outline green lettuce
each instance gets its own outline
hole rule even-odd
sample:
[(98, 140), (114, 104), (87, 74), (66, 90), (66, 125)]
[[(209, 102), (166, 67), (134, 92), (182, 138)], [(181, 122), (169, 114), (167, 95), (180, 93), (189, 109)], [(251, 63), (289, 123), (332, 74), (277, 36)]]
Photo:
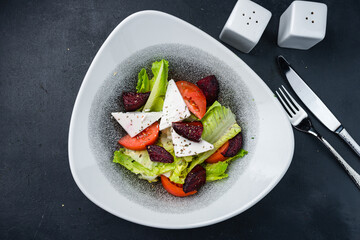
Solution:
[(190, 116), (184, 120), (185, 122), (200, 121), (199, 118), (198, 118), (192, 113), (190, 113)]
[(223, 106), (217, 101), (215, 101), (207, 110), (204, 116), (204, 117), (210, 114), (214, 108)]
[(246, 154), (247, 156), (248, 152), (246, 150), (242, 149), (233, 157), (231, 157), (224, 161), (228, 163), (232, 161), (233, 160), (237, 160), (235, 159), (243, 158)]
[(148, 153), (147, 150), (143, 150), (137, 151), (124, 148), (125, 150), (122, 152), (146, 168), (151, 170), (152, 169), (157, 166), (157, 162), (155, 162), (151, 161)]
[(174, 157), (174, 162), (175, 166), (174, 170), (170, 173), (170, 179), (171, 181), (176, 183), (183, 184), (187, 174), (186, 169), (191, 161), (193, 160), (195, 156), (180, 157), (176, 157), (174, 151), (174, 147), (172, 141), (171, 135), (170, 128), (169, 128), (162, 131), (161, 134), (159, 142), (156, 144), (162, 146), (166, 150)]
[(163, 147), (166, 150), (172, 154), (174, 153), (174, 148), (171, 135), (170, 128), (168, 128), (161, 131), (160, 140), (158, 144), (156, 145), (159, 145)]
[[(168, 82), (167, 77), (168, 79), (168, 61), (167, 61), (163, 59), (159, 62), (155, 62), (152, 64), (152, 68), (153, 78), (149, 81), (151, 93), (144, 107), (143, 111), (156, 111), (154, 112), (162, 111), (165, 96)], [(139, 81), (138, 84), (139, 86)]]
[(214, 144), (213, 142), (214, 148), (215, 149), (199, 154), (197, 158), (191, 162), (191, 164), (188, 169), (188, 173), (189, 172), (197, 165), (202, 163), (209, 157), (218, 149), (229, 140), (236, 136), (237, 134), (241, 132), (241, 130), (240, 126), (236, 123), (229, 128), (230, 129), (225, 130), (225, 134), (218, 139)]
[[(141, 153), (145, 151), (135, 151), (122, 148), (114, 152), (113, 162), (120, 164), (132, 172), (141, 176), (138, 176), (151, 182), (156, 181), (158, 176), (164, 173), (171, 171), (175, 169), (175, 163), (160, 163), (146, 164), (146, 162), (151, 161), (148, 155), (144, 155)], [(139, 163), (142, 162), (150, 168), (145, 167), (143, 164)], [(131, 157), (132, 155), (136, 160)]]
[(236, 119), (235, 115), (231, 112), (230, 108), (222, 107), (219, 102), (215, 101), (212, 106), (210, 106), (205, 115), (201, 120), (203, 126), (203, 130), (202, 137), (204, 140), (213, 144), (221, 138), (230, 127), (236, 123)]
[(189, 164), (190, 163), (184, 160), (186, 159), (174, 157), (174, 162), (176, 166), (174, 170), (172, 172), (169, 179), (173, 182), (175, 183), (184, 184), (185, 179), (187, 174), (186, 170)]
[(222, 179), (228, 177), (228, 173), (227, 175), (225, 172), (228, 166), (228, 164), (229, 163), (220, 161), (221, 162), (219, 162), (212, 164), (207, 164), (205, 165), (206, 175), (206, 181), (208, 182)]
[(217, 162), (219, 163), (209, 164), (210, 163), (205, 164), (206, 174), (206, 181), (208, 181), (208, 182), (222, 179), (228, 177), (228, 174), (225, 173), (226, 170), (230, 161), (238, 159), (243, 157), (249, 152), (245, 151), (247, 150), (241, 149), (235, 156), (227, 159), (228, 160)]
[(146, 72), (146, 69), (144, 68), (139, 72), (138, 76), (138, 80), (137, 84), (136, 89), (138, 93), (145, 93), (151, 91), (150, 85), (150, 81)]
[(203, 125), (203, 129), (202, 138), (207, 141), (214, 145), (214, 149), (200, 154), (196, 156), (192, 156), (189, 160), (188, 158), (187, 161), (191, 160), (189, 166), (185, 167), (183, 166), (171, 175), (176, 183), (183, 183), (182, 180), (186, 178), (187, 175), (196, 165), (201, 164), (226, 142), (234, 137), (241, 132), (241, 128), (236, 122), (235, 116), (230, 109), (222, 106), (219, 102), (215, 101), (213, 105), (209, 107), (205, 115), (201, 121)]

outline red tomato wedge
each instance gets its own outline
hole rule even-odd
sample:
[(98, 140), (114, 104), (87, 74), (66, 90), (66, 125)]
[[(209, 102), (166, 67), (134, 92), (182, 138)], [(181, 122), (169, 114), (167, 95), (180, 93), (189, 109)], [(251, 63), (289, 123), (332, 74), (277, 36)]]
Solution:
[(202, 119), (206, 112), (206, 98), (201, 89), (194, 84), (186, 81), (177, 81), (176, 84), (186, 104), (189, 109), (197, 118)]
[(220, 161), (224, 161), (224, 160), (228, 159), (228, 157), (224, 157), (221, 153), (226, 151), (229, 146), (229, 141), (226, 142), (226, 143), (222, 145), (219, 149), (208, 158), (206, 160), (207, 163), (216, 163)]
[(184, 197), (195, 194), (197, 192), (196, 190), (186, 193), (183, 190), (182, 184), (177, 184), (170, 181), (166, 176), (162, 175), (161, 176), (161, 180), (162, 184), (166, 191), (175, 196), (180, 197)]
[(121, 145), (128, 149), (135, 150), (145, 150), (147, 145), (151, 145), (155, 143), (159, 135), (159, 123), (155, 122), (140, 133), (134, 137), (130, 137), (130, 135), (127, 135), (121, 138), (118, 142)]

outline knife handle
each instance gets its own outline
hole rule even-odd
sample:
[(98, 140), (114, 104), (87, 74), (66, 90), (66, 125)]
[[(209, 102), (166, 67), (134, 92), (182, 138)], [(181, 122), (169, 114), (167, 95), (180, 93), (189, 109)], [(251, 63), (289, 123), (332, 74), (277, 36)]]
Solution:
[(336, 131), (337, 134), (353, 149), (357, 154), (360, 158), (360, 147), (356, 142), (350, 135), (346, 130), (346, 129), (342, 127), (342, 128), (338, 130), (340, 131)]
[(360, 175), (348, 164), (334, 148), (320, 135), (317, 133), (316, 133), (312, 135), (314, 135), (325, 145), (336, 158), (340, 164), (351, 178), (358, 188), (360, 189)]

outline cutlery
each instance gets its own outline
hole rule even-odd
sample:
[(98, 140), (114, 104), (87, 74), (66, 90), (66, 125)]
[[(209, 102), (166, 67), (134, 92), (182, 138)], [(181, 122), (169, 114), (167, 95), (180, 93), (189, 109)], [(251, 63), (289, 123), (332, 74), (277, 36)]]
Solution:
[(288, 92), (283, 85), (282, 87), (286, 94), (286, 96), (280, 87), (279, 90), (281, 94), (275, 91), (281, 103), (288, 115), (290, 121), (294, 128), (298, 130), (303, 132), (308, 133), (314, 136), (324, 144), (332, 154), (333, 154), (340, 164), (351, 178), (360, 190), (360, 176), (341, 156), (314, 128), (310, 119), (305, 111), (294, 99)]
[(279, 55), (278, 58), (278, 63), (281, 70), (290, 84), (293, 89), (298, 96), (303, 102), (320, 121), (331, 131), (337, 133), (360, 157), (360, 146), (356, 142), (350, 135), (338, 120), (315, 93), (311, 89), (301, 78), (296, 72), (290, 65), (283, 56)]

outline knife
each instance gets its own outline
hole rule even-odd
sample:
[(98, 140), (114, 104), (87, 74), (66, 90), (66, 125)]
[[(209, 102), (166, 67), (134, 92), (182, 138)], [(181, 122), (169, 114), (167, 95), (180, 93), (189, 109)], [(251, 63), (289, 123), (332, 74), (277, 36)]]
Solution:
[(296, 72), (290, 65), (283, 56), (279, 55), (278, 58), (278, 63), (282, 73), (283, 73), (291, 86), (295, 92), (302, 101), (313, 114), (331, 131), (337, 133), (360, 157), (360, 146), (356, 142), (350, 135), (338, 120), (315, 93), (311, 89), (301, 78)]

